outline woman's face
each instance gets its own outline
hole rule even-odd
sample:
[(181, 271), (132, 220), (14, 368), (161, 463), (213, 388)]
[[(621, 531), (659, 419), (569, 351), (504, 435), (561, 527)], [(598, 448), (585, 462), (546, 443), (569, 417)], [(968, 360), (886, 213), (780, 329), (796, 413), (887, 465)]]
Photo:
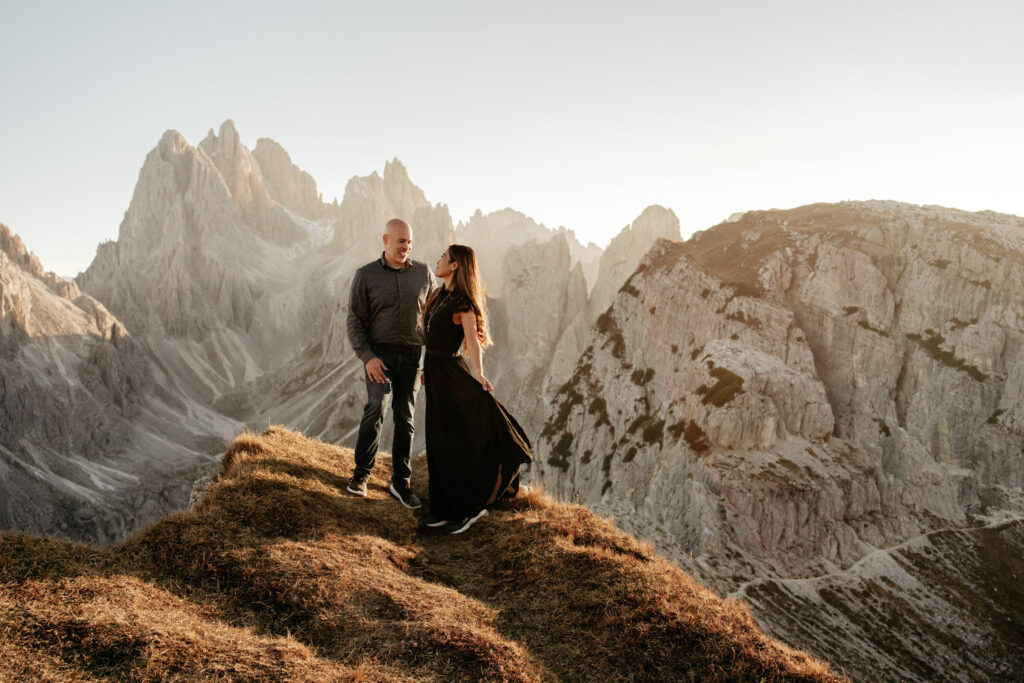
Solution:
[(448, 251), (442, 252), (442, 254), (435, 267), (435, 277), (443, 278), (453, 273), (456, 268), (456, 264), (450, 258)]

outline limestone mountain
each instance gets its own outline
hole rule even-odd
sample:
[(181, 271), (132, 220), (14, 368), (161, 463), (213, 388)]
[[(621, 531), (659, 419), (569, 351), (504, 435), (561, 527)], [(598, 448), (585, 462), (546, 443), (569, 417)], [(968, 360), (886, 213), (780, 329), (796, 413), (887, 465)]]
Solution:
[[(456, 236), (447, 206), (429, 202), (397, 158), (385, 164), (383, 172), (350, 179), (341, 203), (324, 203), (313, 179), (273, 140), (261, 137), (251, 153), (246, 147), (229, 119), (194, 147), (177, 131), (167, 131), (146, 158), (116, 240), (101, 244), (90, 267), (71, 283), (46, 273), (15, 236), (5, 234), (4, 334), (7, 362), (5, 402), (15, 408), (0, 433), (7, 461), (21, 463), (4, 485), (20, 492), (4, 497), (9, 511), (2, 526), (108, 542), (183, 501), (193, 480), (211, 466), (210, 453), (243, 424), (282, 423), (333, 442), (352, 443), (363, 405), (363, 369), (349, 348), (345, 327), (349, 284), (356, 267), (379, 256), (381, 227), (388, 218), (404, 215), (415, 227), (414, 257), (431, 263)], [(586, 287), (576, 255), (587, 252), (568, 231), (538, 227), (541, 244), (519, 244), (524, 249), (552, 249), (561, 290), (538, 305), (510, 295), (512, 316), (528, 305), (534, 314), (522, 337), (497, 330), (505, 340), (546, 340), (545, 351), (508, 376), (505, 393), (514, 401), (522, 381), (542, 375), (569, 312), (586, 304)], [(103, 377), (134, 392), (127, 398), (102, 397), (81, 401), (72, 375), (97, 362), (107, 364)], [(87, 442), (89, 438), (111, 443), (106, 424), (139, 437), (122, 439), (125, 462), (118, 453), (106, 453), (111, 471), (92, 480), (74, 461), (95, 459), (102, 449)], [(46, 442), (48, 468), (75, 470), (67, 486), (44, 482), (28, 469), (30, 450)], [(89, 419), (68, 425), (68, 404), (97, 406)], [(484, 251), (503, 261), (512, 245), (487, 241)], [(74, 364), (54, 350), (60, 344), (73, 346)], [(29, 436), (40, 424), (54, 437)], [(535, 411), (541, 405), (532, 391), (528, 408)], [(23, 337), (29, 340), (19, 354), (13, 350)], [(151, 472), (156, 495), (142, 472)], [(118, 486), (102, 483), (104, 477), (118, 479)], [(84, 309), (97, 321), (86, 326)], [(383, 443), (389, 443), (390, 425), (386, 426)], [(53, 403), (60, 391), (72, 393)]]
[[(559, 384), (569, 376), (584, 347), (584, 340), (605, 300), (617, 290), (638, 265), (646, 252), (658, 237), (679, 237), (679, 223), (672, 211), (652, 205), (614, 238), (606, 251), (600, 255), (598, 276), (591, 290), (584, 270), (589, 266), (574, 256), (575, 236), (561, 231), (546, 241), (535, 240), (512, 246), (505, 252), (502, 263), (501, 297), (493, 307), (496, 346), (507, 351), (498, 353), (493, 375), (504, 388), (506, 402), (512, 407), (530, 433), (539, 432), (550, 409), (544, 394), (553, 383)], [(491, 224), (478, 219), (477, 225)]]
[(635, 270), (640, 260), (657, 240), (662, 238), (679, 240), (680, 236), (679, 220), (671, 210), (657, 205), (653, 205), (646, 208), (630, 225), (626, 226), (612, 240), (600, 258), (598, 275), (590, 298), (588, 320), (591, 323), (609, 307), (615, 294), (626, 280)]
[[(415, 226), (414, 257), (432, 264), (447, 244), (459, 238), (477, 248), (491, 291), (492, 326), (500, 351), (485, 362), (501, 396), (536, 433), (548, 410), (541, 392), (554, 368), (570, 367), (577, 354), (593, 305), (589, 291), (616, 290), (657, 234), (659, 210), (649, 209), (613, 243), (614, 267), (600, 266), (603, 252), (593, 244), (583, 246), (569, 229), (552, 230), (511, 209), (484, 215), (480, 211), (456, 229), (446, 206), (430, 202), (397, 158), (385, 164), (383, 172), (350, 179), (341, 202), (324, 203), (313, 178), (295, 164), (279, 143), (262, 137), (250, 152), (229, 118), (193, 147), (178, 131), (168, 130), (146, 157), (116, 240), (101, 244), (91, 265), (70, 284), (43, 272), (23, 247), (9, 247), (15, 261), (49, 292), (70, 300), (85, 292), (82, 306), (95, 308), (121, 326), (117, 343), (131, 348), (132, 383), (144, 408), (118, 417), (119, 429), (161, 433), (167, 444), (137, 454), (137, 462), (114, 467), (119, 476), (149, 467), (156, 477), (166, 469), (151, 466), (154, 457), (177, 468), (162, 484), (178, 492), (149, 504), (145, 486), (135, 485), (140, 495), (94, 497), (86, 512), (68, 512), (80, 497), (26, 484), (22, 494), (50, 512), (9, 516), (5, 526), (106, 542), (179, 501), (197, 472), (209, 466), (209, 451), (243, 424), (281, 423), (332, 442), (352, 443), (362, 408), (363, 369), (349, 348), (345, 327), (349, 284), (356, 267), (379, 256), (381, 225), (392, 216), (404, 216)], [(60, 367), (48, 356), (13, 356), (10, 377), (35, 376), (28, 367)], [(86, 457), (91, 451), (73, 438), (51, 452), (51, 459)], [(13, 425), (0, 432), (3, 447), (17, 451), (22, 431)], [(83, 357), (97, 335), (112, 335), (99, 328), (81, 332)], [(50, 427), (65, 434), (86, 428), (66, 425), (56, 409)], [(22, 305), (10, 305), (7, 327), (19, 329)], [(78, 524), (76, 516), (100, 515), (101, 525)], [(30, 394), (53, 394), (46, 382), (25, 389)], [(5, 301), (24, 300), (12, 287), (4, 287)], [(78, 325), (54, 314), (54, 328)], [(382, 443), (389, 444), (391, 425), (386, 424)], [(664, 233), (678, 236), (677, 221)], [(17, 497), (8, 497), (12, 509), (20, 509)], [(126, 454), (138, 443), (125, 439)], [(422, 432), (413, 447), (422, 449)]]
[(546, 243), (560, 235), (567, 241), (573, 265), (580, 263), (589, 290), (595, 283), (603, 250), (592, 242), (584, 246), (576, 237), (574, 232), (563, 227), (553, 230), (510, 208), (501, 210), (486, 214), (477, 210), (466, 223), (460, 221), (456, 228), (456, 238), (461, 242), (472, 245), (477, 255), (482, 275), (489, 286), (489, 294), (497, 298), (504, 296), (503, 285), (505, 281), (504, 260), (507, 253), (513, 248), (533, 242)]
[(552, 387), (558, 388), (570, 377), (577, 362), (585, 350), (587, 336), (600, 315), (609, 307), (615, 294), (635, 270), (643, 257), (658, 239), (680, 239), (679, 220), (672, 211), (656, 204), (646, 208), (631, 224), (624, 227), (612, 240), (600, 257), (598, 275), (585, 307), (577, 311), (575, 317), (567, 322), (567, 326), (552, 357), (548, 372), (544, 379), (543, 394), (550, 393)]
[(361, 370), (350, 351), (344, 331), (349, 282), (356, 267), (380, 255), (381, 226), (390, 216), (407, 216), (416, 227), (416, 255), (439, 253), (452, 239), (452, 222), (445, 205), (431, 205), (397, 159), (385, 165), (384, 173), (350, 179), (341, 205), (324, 203), (311, 177), (292, 163), (283, 147), (263, 137), (250, 154), (230, 119), (193, 148), (177, 131), (168, 131), (147, 158), (116, 242), (102, 244), (92, 265), (78, 279), (79, 285), (128, 321), (145, 345), (174, 369), (181, 390), (231, 418), (255, 423), (272, 418), (326, 438), (342, 438), (359, 418)]
[[(678, 242), (660, 241), (620, 290), (587, 337), (585, 351), (567, 382), (551, 389), (552, 409), (538, 445), (537, 477), (562, 499), (578, 499), (656, 544), (720, 590), (750, 598), (764, 627), (869, 678), (925, 680), (985, 673), (995, 678), (1024, 663), (1020, 631), (1005, 627), (1020, 615), (1000, 595), (1019, 595), (1019, 581), (1001, 564), (1019, 553), (1024, 506), (1024, 322), (1024, 221), (1016, 217), (886, 202), (847, 202), (749, 213)], [(980, 648), (991, 655), (983, 663), (956, 655), (958, 649)], [(898, 605), (908, 606), (912, 628), (894, 616)], [(877, 611), (878, 629), (861, 616), (868, 605)], [(950, 556), (935, 564), (937, 548)]]
[(187, 503), (191, 480), (212, 464), (224, 441), (209, 436), (237, 429), (240, 425), (206, 410), (166, 382), (168, 371), (100, 301), (80, 292), (77, 285), (46, 271), (8, 227), (0, 223), (0, 435), (0, 527), (109, 542)]

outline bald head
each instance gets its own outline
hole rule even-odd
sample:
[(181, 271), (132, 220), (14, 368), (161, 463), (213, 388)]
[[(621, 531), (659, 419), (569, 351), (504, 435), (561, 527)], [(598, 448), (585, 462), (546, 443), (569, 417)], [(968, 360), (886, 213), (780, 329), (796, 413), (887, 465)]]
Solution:
[(385, 225), (383, 240), (386, 260), (391, 267), (400, 268), (406, 265), (412, 245), (412, 229), (408, 222), (399, 218), (391, 218)]

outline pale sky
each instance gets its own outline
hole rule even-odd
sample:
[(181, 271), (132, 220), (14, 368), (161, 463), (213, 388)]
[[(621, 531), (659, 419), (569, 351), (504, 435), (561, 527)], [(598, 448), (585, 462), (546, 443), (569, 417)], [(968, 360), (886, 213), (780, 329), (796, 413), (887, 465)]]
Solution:
[(861, 1), (631, 2), (434, 2), (61, 2), (0, 0), (0, 220), (18, 233), (49, 269), (71, 276), (90, 262), (100, 241), (115, 238), (145, 156), (166, 129), (177, 129), (194, 145), (229, 117), (251, 149), (259, 136), (276, 139), (316, 181), (326, 200), (341, 198), (348, 178), (382, 170), (385, 161), (397, 156), (432, 202), (445, 202), (456, 220), (510, 206), (551, 227), (565, 226), (601, 246), (652, 203), (668, 206), (680, 217), (684, 236), (717, 223), (736, 211), (850, 199), (888, 199), (1024, 215), (1024, 2)]

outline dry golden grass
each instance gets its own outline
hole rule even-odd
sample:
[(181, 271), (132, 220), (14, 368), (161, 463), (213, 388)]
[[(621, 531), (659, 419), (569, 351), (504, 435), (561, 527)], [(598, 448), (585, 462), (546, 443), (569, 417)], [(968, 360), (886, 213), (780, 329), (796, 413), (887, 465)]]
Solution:
[[(388, 497), (389, 459), (381, 455), (365, 500), (343, 492), (352, 467), (352, 450), (330, 446), (273, 426), (264, 433), (239, 435), (225, 456), (223, 471), (195, 511), (174, 515), (116, 547), (103, 549), (15, 534), (0, 535), (0, 680), (197, 680), (766, 680), (842, 681), (821, 662), (770, 639), (757, 628), (744, 604), (721, 599), (641, 544), (580, 506), (556, 503), (541, 493), (525, 494), (459, 536), (419, 535), (416, 515)], [(426, 492), (425, 463), (417, 461), (413, 488)]]

